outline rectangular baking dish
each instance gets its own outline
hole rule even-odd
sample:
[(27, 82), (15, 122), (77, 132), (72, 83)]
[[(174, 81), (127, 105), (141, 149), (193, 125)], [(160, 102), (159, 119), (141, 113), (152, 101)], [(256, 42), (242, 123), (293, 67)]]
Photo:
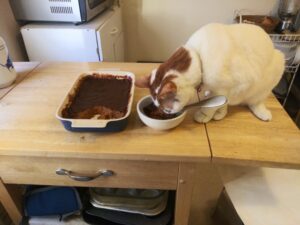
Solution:
[[(128, 118), (131, 112), (132, 105), (134, 94), (134, 88), (135, 76), (132, 72), (122, 71), (105, 70), (101, 71), (92, 71), (85, 73), (81, 74), (74, 83), (72, 87), (68, 92), (60, 105), (57, 110), (56, 114), (56, 118), (61, 121), (66, 130), (70, 131), (79, 132), (115, 132), (124, 130), (128, 122)], [(79, 81), (85, 76), (91, 75), (95, 73), (98, 74), (108, 75), (107, 74), (115, 76), (121, 76), (128, 77), (132, 81), (128, 103), (127, 108), (127, 113), (123, 117), (116, 119), (76, 119), (64, 118), (62, 115), (62, 111), (70, 101), (70, 96), (74, 94), (79, 84)]]

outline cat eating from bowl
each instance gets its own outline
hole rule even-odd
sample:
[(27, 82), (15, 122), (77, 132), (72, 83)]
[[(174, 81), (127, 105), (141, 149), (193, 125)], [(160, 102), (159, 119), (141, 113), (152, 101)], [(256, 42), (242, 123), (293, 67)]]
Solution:
[[(171, 57), (148, 75), (141, 78), (136, 81), (136, 87), (149, 88), (154, 104), (164, 110), (164, 112), (172, 114), (179, 112), (187, 105), (201, 100), (208, 92), (210, 96), (217, 95), (223, 95), (227, 97), (228, 105), (247, 105), (254, 115), (258, 118), (264, 121), (270, 121), (272, 118), (272, 114), (266, 107), (264, 102), (279, 81), (284, 71), (284, 56), (280, 51), (275, 49), (271, 40), (267, 33), (258, 26), (249, 24), (235, 24), (231, 25), (217, 24), (208, 24), (200, 29), (192, 35), (185, 45), (178, 48)], [(203, 113), (196, 121), (206, 123), (212, 119), (219, 120), (225, 117), (227, 113), (227, 105), (211, 113)]]

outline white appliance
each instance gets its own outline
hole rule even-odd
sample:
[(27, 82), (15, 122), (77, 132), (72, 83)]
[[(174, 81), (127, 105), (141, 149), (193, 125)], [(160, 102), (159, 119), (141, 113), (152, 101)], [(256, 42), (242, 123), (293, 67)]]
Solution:
[(106, 11), (88, 23), (76, 26), (72, 24), (62, 24), (58, 23), (54, 24), (29, 24), (21, 28), (21, 32), (30, 61), (75, 61), (88, 62), (103, 61), (120, 62), (124, 61), (124, 42), (121, 15), (121, 8), (116, 7)]
[(15, 16), (16, 20), (23, 22), (28, 21), (45, 21), (49, 22), (52, 21), (80, 23), (88, 21), (112, 5), (114, 1), (112, 0), (9, 0), (10, 4)]

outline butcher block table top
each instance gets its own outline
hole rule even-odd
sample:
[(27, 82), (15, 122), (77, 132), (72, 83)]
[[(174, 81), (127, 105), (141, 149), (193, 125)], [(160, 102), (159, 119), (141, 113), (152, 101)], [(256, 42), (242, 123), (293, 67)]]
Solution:
[[(60, 122), (56, 119), (55, 114), (61, 102), (79, 75), (84, 72), (104, 69), (108, 70), (117, 69), (133, 72), (137, 77), (149, 74), (159, 64), (119, 63), (16, 63), (16, 68), (19, 73), (18, 79), (11, 87), (0, 90), (0, 160), (0, 201), (16, 224), (20, 223), (22, 216), (21, 203), (22, 196), (20, 191), (16, 192), (18, 184), (62, 185), (91, 187), (148, 188), (176, 190), (176, 198), (174, 225), (187, 225), (190, 211), (196, 168), (199, 162), (226, 162), (249, 165), (283, 167), (300, 167), (300, 156), (299, 131), (289, 118), (275, 98), (269, 98), (268, 103), (275, 119), (268, 123), (260, 121), (253, 116), (250, 111), (242, 107), (230, 107), (228, 116), (221, 121), (213, 121), (205, 125), (194, 122), (192, 114), (188, 114), (183, 122), (177, 127), (169, 131), (157, 131), (147, 127), (139, 120), (136, 110), (136, 103), (142, 97), (148, 94), (148, 90), (136, 88), (134, 98), (132, 111), (129, 117), (129, 123), (124, 131), (113, 133), (75, 133), (66, 131)], [(73, 180), (66, 176), (56, 175), (57, 168), (66, 169), (84, 179), (88, 178), (93, 180), (87, 182)], [(113, 171), (113, 176), (95, 179), (94, 171), (106, 168)]]
[[(136, 112), (136, 103), (143, 96), (148, 94), (147, 90), (136, 88), (133, 106), (128, 125), (124, 131), (116, 133), (74, 133), (66, 131), (55, 117), (55, 112), (61, 101), (78, 76), (83, 72), (104, 69), (117, 69), (134, 72), (137, 77), (149, 74), (159, 64), (125, 63), (43, 63), (38, 66), (0, 100), (0, 155), (63, 157), (74, 157), (144, 160), (173, 161), (194, 161), (211, 160), (216, 163), (227, 163), (275, 167), (300, 168), (300, 135), (299, 130), (289, 117), (277, 100), (271, 96), (266, 103), (273, 115), (273, 120), (269, 122), (263, 122), (254, 117), (246, 107), (229, 107), (229, 114), (222, 121), (212, 121), (205, 125), (196, 123), (192, 120), (192, 115), (188, 115), (180, 126), (170, 131), (156, 131), (145, 126), (139, 119)], [(28, 68), (32, 63), (16, 63), (17, 69)]]
[(212, 158), (214, 163), (226, 163), (246, 165), (274, 167), (296, 168), (300, 169), (300, 134), (299, 130), (274, 96), (272, 96), (267, 99), (266, 104), (268, 108), (272, 113), (273, 119), (269, 122), (264, 122), (257, 119), (254, 116), (247, 107), (230, 107), (227, 116), (221, 121), (213, 121), (207, 124), (206, 126), (212, 152)]
[[(62, 157), (80, 158), (142, 160), (169, 161), (188, 161), (195, 162), (205, 160), (209, 162), (211, 158), (210, 150), (204, 125), (193, 122), (192, 116), (188, 116), (180, 126), (168, 132), (152, 130), (144, 125), (139, 119), (136, 110), (136, 103), (143, 96), (148, 94), (147, 90), (135, 88), (134, 100), (127, 128), (123, 132), (109, 133), (75, 133), (66, 131), (60, 122), (56, 119), (55, 114), (58, 107), (66, 94), (78, 76), (84, 72), (105, 69), (118, 69), (132, 72), (138, 77), (148, 74), (159, 64), (117, 63), (42, 63), (37, 67), (20, 83), (0, 100), (0, 155), (23, 156)], [(17, 63), (17, 67), (23, 66)]]

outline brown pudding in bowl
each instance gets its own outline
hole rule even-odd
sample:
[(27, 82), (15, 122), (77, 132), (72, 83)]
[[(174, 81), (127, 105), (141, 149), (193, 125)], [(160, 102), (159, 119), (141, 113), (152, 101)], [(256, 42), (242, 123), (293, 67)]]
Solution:
[(69, 101), (65, 107), (62, 111), (62, 115), (64, 118), (77, 119), (116, 119), (121, 118), (125, 116), (128, 110), (128, 105), (130, 97), (130, 93), (132, 85), (132, 79), (128, 76), (118, 76), (107, 74), (94, 74), (85, 76), (80, 79), (74, 93), (68, 96)]
[(136, 107), (137, 107), (137, 112), (139, 117), (144, 124), (156, 130), (168, 130), (174, 128), (180, 124), (184, 119), (187, 114), (185, 110), (175, 114), (166, 114), (153, 105), (153, 101), (151, 96), (149, 95), (145, 96), (139, 100)]
[(149, 117), (154, 119), (165, 120), (174, 118), (178, 116), (177, 114), (167, 114), (163, 112), (163, 110), (155, 106), (154, 103), (151, 103), (143, 108), (145, 114)]

